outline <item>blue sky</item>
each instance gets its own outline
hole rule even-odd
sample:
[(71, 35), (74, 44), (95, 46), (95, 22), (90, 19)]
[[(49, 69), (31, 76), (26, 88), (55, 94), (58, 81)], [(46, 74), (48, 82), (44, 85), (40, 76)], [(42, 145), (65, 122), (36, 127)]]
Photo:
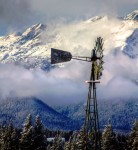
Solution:
[(64, 0), (0, 0), (0, 35), (9, 34), (7, 33), (22, 30), (36, 23), (47, 23), (53, 21), (58, 21), (61, 19), (67, 20), (68, 21), (72, 21), (80, 19), (84, 19), (97, 15), (105, 15), (120, 16), (124, 16), (134, 10), (138, 9), (138, 0), (119, 0), (121, 1), (115, 0)]

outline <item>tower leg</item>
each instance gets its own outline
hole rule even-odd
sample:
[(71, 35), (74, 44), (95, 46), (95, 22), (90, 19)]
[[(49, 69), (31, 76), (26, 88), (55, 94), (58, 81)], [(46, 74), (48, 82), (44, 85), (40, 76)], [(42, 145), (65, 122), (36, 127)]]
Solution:
[[(90, 82), (89, 85), (89, 89), (87, 101), (86, 111), (85, 124), (86, 132), (88, 141), (91, 143), (94, 150), (101, 150), (101, 146), (100, 135), (99, 127), (98, 110), (97, 106), (96, 91), (96, 83), (94, 82)], [(92, 66), (90, 80), (91, 81), (95, 81), (95, 80), (94, 63), (93, 61)]]

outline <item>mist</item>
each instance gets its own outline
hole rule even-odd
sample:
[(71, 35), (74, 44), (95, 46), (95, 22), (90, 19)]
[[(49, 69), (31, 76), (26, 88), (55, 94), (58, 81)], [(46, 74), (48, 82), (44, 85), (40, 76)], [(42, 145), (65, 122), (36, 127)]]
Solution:
[(120, 51), (117, 55), (110, 55), (106, 57), (105, 62), (103, 74), (101, 81), (101, 85), (99, 85), (99, 91), (98, 89), (99, 94), (99, 98), (104, 99), (111, 100), (124, 99), (122, 100), (137, 99), (138, 97), (138, 93), (137, 95), (138, 89), (138, 82), (137, 84), (138, 78), (138, 61), (137, 59), (133, 59), (129, 57)]
[[(48, 73), (39, 69), (33, 70), (28, 70), (20, 66), (18, 66), (11, 64), (0, 64), (0, 73), (1, 71), (0, 78), (0, 83), (1, 81), (0, 90), (0, 95), (1, 99), (5, 99), (9, 97), (14, 97), (12, 98), (19, 97), (35, 97), (43, 99), (46, 102), (50, 104), (58, 104), (67, 103), (67, 104), (76, 102), (81, 101), (84, 99), (85, 95), (84, 96), (84, 91), (86, 91), (85, 82), (84, 84), (82, 71), (86, 69), (83, 69), (83, 65), (76, 63), (76, 65), (72, 64), (67, 68), (65, 68), (55, 69), (49, 72)], [(75, 72), (75, 67), (79, 68), (77, 71), (79, 72)]]
[[(75, 61), (66, 63), (63, 68), (58, 68), (54, 69), (49, 72), (46, 72), (40, 69), (28, 70), (22, 67), (11, 64), (0, 64), (0, 73), (1, 71), (0, 78), (0, 98), (5, 99), (8, 97), (36, 97), (41, 99), (47, 103), (51, 105), (61, 105), (67, 104), (78, 103), (87, 99), (88, 88), (88, 84), (85, 83), (86, 80), (89, 80), (91, 65), (91, 63)], [(137, 95), (138, 87), (138, 82), (137, 84), (138, 76), (138, 71), (136, 68), (138, 64), (137, 60), (132, 59), (120, 52), (116, 57), (112, 54), (105, 56), (104, 62), (105, 60), (103, 75), (100, 81), (101, 82), (97, 87), (97, 95), (99, 100), (114, 100), (121, 99), (126, 100), (133, 98), (138, 98), (138, 93)]]

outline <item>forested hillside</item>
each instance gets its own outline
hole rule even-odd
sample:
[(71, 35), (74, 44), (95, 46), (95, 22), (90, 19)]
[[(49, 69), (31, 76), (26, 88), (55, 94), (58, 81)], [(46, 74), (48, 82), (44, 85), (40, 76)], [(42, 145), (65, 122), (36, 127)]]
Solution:
[[(138, 117), (138, 100), (134, 98), (127, 100), (118, 99), (108, 100), (99, 100), (98, 107), (99, 113), (100, 127), (103, 128), (106, 124), (109, 118), (111, 121), (112, 125), (114, 129), (125, 130), (126, 130), (130, 131), (133, 123)], [(83, 124), (85, 115), (85, 104), (86, 103), (82, 102), (78, 104), (55, 107), (56, 110), (62, 114), (67, 116), (73, 119), (78, 120)]]
[(8, 123), (12, 121), (13, 125), (14, 125), (19, 128), (21, 128), (25, 119), (28, 114), (31, 114), (33, 119), (38, 115), (40, 116), (43, 122), (43, 125), (49, 129), (58, 130), (75, 130), (80, 128), (79, 122), (76, 121), (68, 117), (61, 114), (55, 110), (39, 99), (33, 97), (21, 98), (13, 97), (15, 98), (7, 98), (6, 100), (0, 101), (0, 124), (10, 124)]

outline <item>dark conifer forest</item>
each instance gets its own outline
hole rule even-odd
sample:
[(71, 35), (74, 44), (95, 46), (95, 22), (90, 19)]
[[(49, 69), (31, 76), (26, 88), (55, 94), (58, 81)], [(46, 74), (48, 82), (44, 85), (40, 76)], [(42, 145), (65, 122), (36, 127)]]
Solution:
[[(89, 133), (88, 138), (86, 138), (86, 131), (84, 127), (77, 131), (53, 131), (48, 129), (43, 126), (40, 116), (36, 116), (35, 120), (33, 120), (31, 115), (29, 114), (24, 122), (22, 129), (20, 129), (16, 127), (15, 128), (11, 121), (8, 125), (3, 123), (0, 127), (0, 150), (88, 150), (95, 149), (93, 143), (87, 140), (93, 136), (93, 133)], [(112, 125), (109, 121), (105, 127), (104, 130), (102, 130), (100, 134), (101, 144), (102, 150), (137, 150), (138, 144), (138, 122), (136, 119), (135, 121), (132, 128), (130, 133), (128, 134), (124, 134), (118, 133), (113, 131)]]

